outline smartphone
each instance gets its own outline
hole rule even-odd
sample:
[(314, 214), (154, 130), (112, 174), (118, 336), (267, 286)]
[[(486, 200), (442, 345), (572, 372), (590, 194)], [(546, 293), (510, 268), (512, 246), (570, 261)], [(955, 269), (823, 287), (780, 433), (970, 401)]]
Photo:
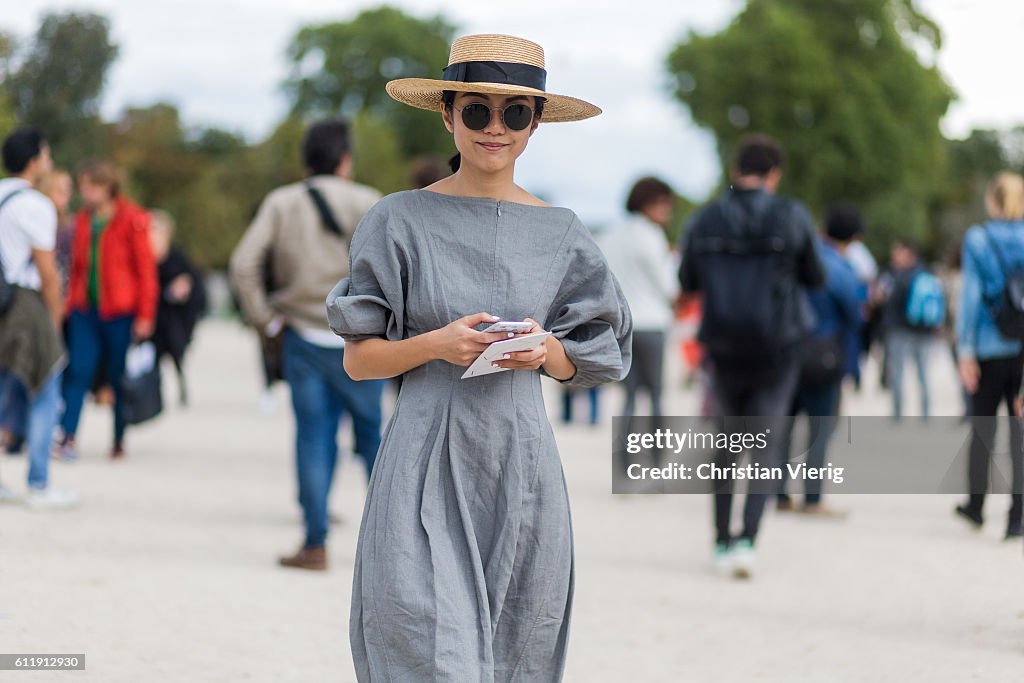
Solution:
[(493, 362), (499, 359), (507, 352), (533, 350), (542, 343), (546, 337), (552, 336), (552, 332), (542, 332), (495, 342), (489, 345), (466, 370), (462, 376), (462, 379), (506, 371), (510, 368), (496, 368), (492, 366)]
[(529, 332), (533, 327), (535, 323), (520, 321), (497, 321), (481, 331), (486, 333), (501, 332), (511, 332), (520, 334)]

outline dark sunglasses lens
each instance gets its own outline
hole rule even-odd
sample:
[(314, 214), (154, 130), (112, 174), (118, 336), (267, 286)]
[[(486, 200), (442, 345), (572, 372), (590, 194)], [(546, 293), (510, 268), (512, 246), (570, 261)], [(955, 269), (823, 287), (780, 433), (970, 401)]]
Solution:
[(474, 103), (466, 106), (462, 109), (462, 119), (467, 128), (478, 131), (485, 129), (490, 121), (491, 110), (486, 106), (478, 103)]
[(506, 127), (512, 130), (517, 131), (523, 130), (530, 125), (532, 118), (532, 111), (528, 105), (522, 104), (513, 104), (506, 107), (503, 111), (503, 119)]

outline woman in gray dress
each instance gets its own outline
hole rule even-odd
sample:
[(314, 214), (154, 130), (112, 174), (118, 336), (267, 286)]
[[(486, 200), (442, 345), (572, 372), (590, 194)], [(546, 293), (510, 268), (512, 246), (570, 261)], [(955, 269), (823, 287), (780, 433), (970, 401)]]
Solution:
[[(350, 273), (327, 298), (330, 326), (347, 341), (343, 363), (353, 379), (405, 376), (400, 395), (384, 435), (369, 488), (360, 531), (354, 575), (350, 636), (359, 681), (554, 681), (562, 678), (573, 589), (572, 535), (567, 492), (557, 448), (542, 399), (541, 373), (578, 388), (621, 379), (629, 369), (631, 322), (628, 307), (598, 248), (572, 210), (547, 206), (513, 183), (514, 164), (540, 121), (574, 121), (601, 113), (584, 101), (544, 92), (543, 49), (531, 42), (507, 36), (471, 36), (455, 40), (443, 80), (403, 79), (387, 84), (389, 94), (398, 101), (440, 112), (461, 154), (452, 160), (457, 172), (425, 189), (394, 194), (377, 203), (356, 228), (350, 251)], [(461, 380), (465, 368), (491, 343), (508, 336), (474, 329), (497, 318), (532, 321), (534, 332), (553, 332), (536, 350), (508, 354), (497, 365), (508, 370)]]

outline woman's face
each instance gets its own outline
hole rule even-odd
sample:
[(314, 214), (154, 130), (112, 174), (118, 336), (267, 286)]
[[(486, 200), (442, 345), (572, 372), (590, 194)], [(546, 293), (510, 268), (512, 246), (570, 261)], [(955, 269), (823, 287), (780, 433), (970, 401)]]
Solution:
[(62, 175), (54, 180), (49, 193), (50, 198), (60, 212), (66, 212), (70, 203), (73, 191), (72, 182), (70, 176)]
[[(453, 133), (455, 144), (462, 156), (461, 164), (474, 167), (484, 172), (493, 173), (510, 168), (524, 150), (531, 135), (540, 123), (535, 114), (529, 127), (517, 132), (504, 125), (500, 110), (511, 104), (524, 104), (533, 109), (535, 105), (534, 97), (494, 95), (471, 93), (457, 93), (451, 112), (445, 111), (443, 115), (446, 127)], [(480, 103), (493, 108), (488, 126), (481, 130), (471, 130), (463, 123), (461, 110), (472, 103)]]
[(93, 183), (87, 176), (83, 175), (79, 177), (79, 190), (83, 201), (87, 208), (94, 210), (110, 200), (110, 191), (109, 186)]
[(651, 221), (660, 226), (665, 227), (671, 222), (674, 205), (674, 197), (666, 195), (652, 202), (644, 209), (644, 213)]

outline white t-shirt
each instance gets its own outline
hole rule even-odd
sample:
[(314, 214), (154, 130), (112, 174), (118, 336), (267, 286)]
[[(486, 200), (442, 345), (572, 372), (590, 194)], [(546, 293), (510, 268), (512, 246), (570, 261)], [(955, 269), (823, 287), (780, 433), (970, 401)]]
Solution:
[(845, 258), (854, 270), (859, 280), (863, 282), (872, 282), (878, 277), (878, 268), (877, 263), (872, 255), (865, 245), (858, 240), (850, 243), (847, 247), (845, 253)]
[(625, 223), (615, 226), (598, 236), (597, 240), (630, 308), (634, 329), (640, 331), (666, 331), (673, 323), (673, 303), (679, 292), (677, 270), (664, 230), (640, 213), (630, 217)]
[(54, 204), (44, 195), (33, 189), (28, 181), (18, 178), (7, 178), (0, 181), (0, 202), (15, 190), (22, 190), (0, 208), (0, 252), (5, 278), (10, 283), (36, 290), (41, 290), (41, 280), (32, 257), (32, 249), (53, 251), (55, 247), (57, 230), (57, 213)]

